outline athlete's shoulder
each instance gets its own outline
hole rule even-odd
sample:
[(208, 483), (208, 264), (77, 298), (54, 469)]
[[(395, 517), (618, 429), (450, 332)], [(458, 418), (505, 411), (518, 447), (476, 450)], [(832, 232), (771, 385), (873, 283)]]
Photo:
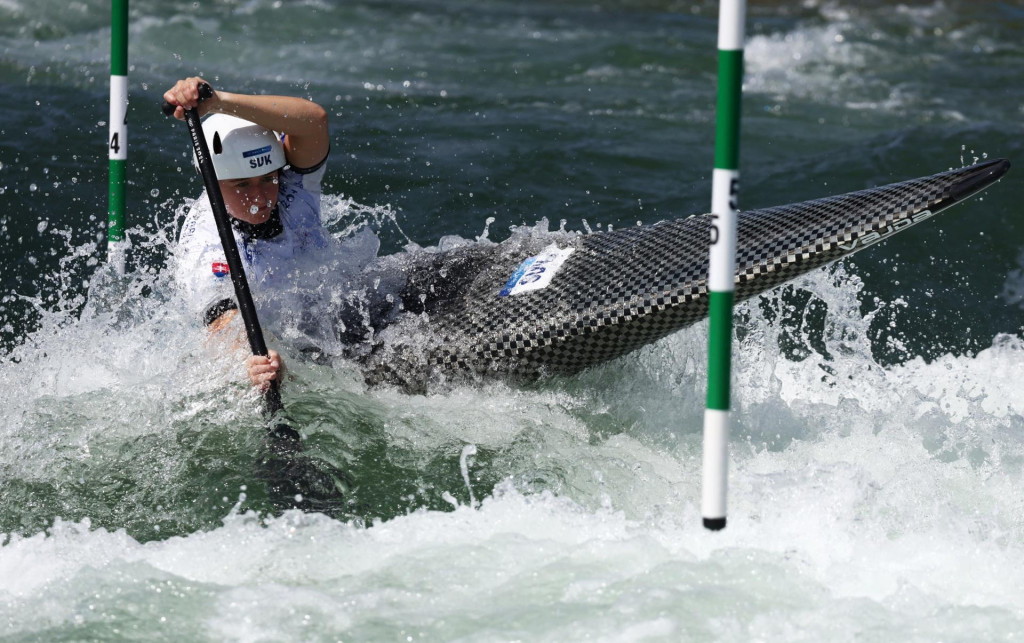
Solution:
[(321, 182), (326, 170), (327, 163), (329, 156), (329, 151), (319, 163), (307, 168), (292, 166), (287, 166), (281, 170), (281, 182), (283, 188), (295, 188), (317, 193), (321, 192)]

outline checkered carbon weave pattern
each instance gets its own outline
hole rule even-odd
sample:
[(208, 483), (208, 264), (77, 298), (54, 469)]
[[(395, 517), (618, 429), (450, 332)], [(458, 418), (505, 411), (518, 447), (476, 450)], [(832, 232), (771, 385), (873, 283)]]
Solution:
[[(551, 239), (509, 242), (495, 246), (461, 248), (412, 273), (410, 283), (419, 285), (421, 312), (427, 316), (416, 347), (378, 352), (375, 367), (388, 372), (381, 379), (404, 381), (461, 373), (516, 375), (531, 378), (548, 374), (570, 374), (637, 349), (707, 316), (709, 215), (702, 215), (658, 224), (561, 239), (559, 246), (573, 245), (575, 250), (548, 287), (500, 299), (498, 293), (519, 264), (551, 243)], [(848, 255), (928, 217), (996, 180), (977, 177), (990, 163), (887, 186), (795, 204), (740, 213), (738, 221), (736, 300), (741, 301), (773, 288), (808, 271)], [(424, 295), (429, 285), (433, 302)], [(445, 294), (435, 297), (438, 285)]]

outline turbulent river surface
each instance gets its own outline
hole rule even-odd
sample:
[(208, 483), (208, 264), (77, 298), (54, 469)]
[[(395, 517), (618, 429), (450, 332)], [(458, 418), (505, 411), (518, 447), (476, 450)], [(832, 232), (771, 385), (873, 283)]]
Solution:
[[(214, 340), (183, 309), (168, 268), (185, 206), (200, 193), (184, 126), (159, 114), (160, 94), (178, 78), (197, 74), (230, 91), (302, 95), (321, 103), (331, 115), (332, 154), (325, 179), (323, 218), (331, 233), (355, 251), (403, 257), (448, 243), (497, 243), (514, 234), (584, 234), (708, 211), (713, 156), (717, 3), (664, 0), (132, 1), (130, 16), (128, 224), (131, 247), (124, 277), (106, 262), (109, 6), (90, 2), (0, 0), (0, 640), (351, 641), (1005, 640), (1024, 635), (1024, 216), (1020, 204), (1024, 142), (1024, 3), (969, 0), (751, 2), (747, 25), (740, 207), (757, 208), (846, 192), (1005, 156), (1019, 166), (979, 197), (894, 238), (737, 309), (728, 529), (713, 534), (700, 527), (699, 500), (707, 325), (701, 323), (630, 355), (580, 374), (523, 385), (497, 381), (441, 386), (418, 395), (367, 383), (347, 359), (312, 360), (274, 336), (291, 369), (284, 396), (287, 421), (302, 432), (309, 460), (344, 474), (346, 504), (327, 513), (282, 510), (256, 471), (265, 427), (258, 398), (241, 379), (242, 348)], [(343, 289), (340, 276), (326, 269), (317, 283)]]

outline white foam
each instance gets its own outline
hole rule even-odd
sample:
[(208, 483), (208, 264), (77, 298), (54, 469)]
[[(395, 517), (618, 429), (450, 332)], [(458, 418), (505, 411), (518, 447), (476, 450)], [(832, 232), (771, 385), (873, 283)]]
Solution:
[[(464, 506), (450, 512), (421, 511), (366, 528), (355, 528), (320, 516), (291, 513), (261, 524), (253, 515), (230, 515), (220, 529), (146, 544), (83, 525), (56, 524), (50, 535), (16, 540), (0, 549), (0, 567), (5, 573), (2, 588), (11, 606), (27, 600), (47, 607), (32, 621), (57, 623), (80, 615), (87, 601), (96, 613), (111, 612), (118, 600), (176, 620), (198, 619), (207, 631), (229, 639), (265, 636), (291, 638), (305, 631), (378, 637), (403, 631), (450, 639), (466, 627), (487, 639), (488, 630), (542, 641), (573, 635), (624, 641), (641, 634), (739, 636), (801, 628), (804, 634), (825, 635), (838, 622), (855, 631), (876, 626), (901, 633), (906, 614), (981, 608), (1005, 623), (1016, 624), (1024, 607), (1021, 532), (978, 529), (985, 521), (964, 516), (962, 503), (973, 502), (988, 510), (998, 505), (997, 489), (968, 490), (977, 480), (969, 469), (923, 460), (907, 434), (888, 437), (869, 433), (849, 437), (832, 436), (778, 453), (762, 452), (734, 472), (737, 500), (726, 531), (715, 534), (702, 530), (692, 501), (674, 500), (659, 515), (636, 521), (611, 508), (588, 509), (552, 494), (523, 495), (506, 483), (475, 510)], [(122, 592), (95, 591), (114, 581)]]
[(849, 41), (844, 34), (849, 24), (832, 22), (824, 25), (803, 27), (791, 32), (752, 36), (747, 43), (744, 56), (746, 67), (745, 89), (778, 97), (794, 96), (805, 99), (815, 97), (820, 100), (833, 101), (860, 94), (857, 89), (870, 81), (870, 76), (863, 73), (871, 66), (879, 62), (884, 53), (870, 43)]

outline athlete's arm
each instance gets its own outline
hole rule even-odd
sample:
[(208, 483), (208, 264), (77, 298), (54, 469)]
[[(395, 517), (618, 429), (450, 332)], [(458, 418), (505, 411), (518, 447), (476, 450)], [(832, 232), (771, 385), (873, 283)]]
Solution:
[(173, 116), (183, 120), (185, 110), (198, 107), (201, 116), (213, 112), (225, 113), (254, 122), (271, 130), (285, 134), (284, 146), (287, 162), (297, 168), (309, 168), (318, 164), (326, 158), (329, 148), (328, 115), (320, 105), (306, 99), (287, 96), (237, 94), (215, 89), (212, 97), (200, 103), (198, 88), (206, 80), (196, 77), (180, 80), (164, 94), (164, 100), (177, 107)]

